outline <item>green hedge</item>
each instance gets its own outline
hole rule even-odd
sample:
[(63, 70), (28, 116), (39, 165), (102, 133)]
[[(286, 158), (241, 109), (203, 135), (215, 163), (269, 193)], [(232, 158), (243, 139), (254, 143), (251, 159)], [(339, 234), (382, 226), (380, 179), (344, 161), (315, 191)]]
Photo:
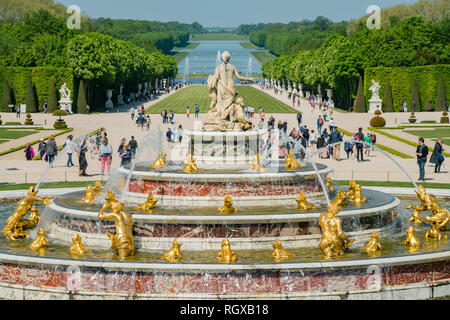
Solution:
[[(73, 70), (70, 68), (46, 67), (22, 68), (24, 67), (4, 67), (0, 67), (0, 82), (3, 86), (5, 79), (7, 79), (12, 90), (13, 94), (13, 100), (14, 104), (26, 104), (27, 88), (27, 84), (28, 78), (31, 72), (33, 84), (36, 88), (39, 103), (41, 101), (41, 97), (46, 101), (48, 101), (50, 79), (53, 77), (56, 81), (56, 87), (58, 91), (65, 82), (72, 93), (72, 100), (76, 101), (75, 97), (78, 90), (74, 90), (74, 79)], [(3, 90), (0, 90), (0, 100), (2, 102)]]
[(380, 97), (384, 97), (384, 92), (387, 80), (389, 80), (392, 90), (392, 95), (394, 106), (394, 111), (403, 111), (402, 105), (405, 100), (408, 105), (408, 110), (412, 109), (411, 102), (411, 93), (414, 79), (417, 78), (421, 100), (423, 105), (420, 108), (416, 103), (416, 112), (424, 110), (424, 104), (430, 100), (434, 107), (436, 102), (440, 78), (442, 75), (446, 89), (447, 100), (450, 100), (450, 65), (429, 65), (431, 66), (411, 67), (383, 67), (369, 68), (365, 69), (364, 82), (364, 90), (366, 98), (366, 102), (368, 107), (368, 101), (371, 97), (370, 87), (372, 79), (380, 83)]

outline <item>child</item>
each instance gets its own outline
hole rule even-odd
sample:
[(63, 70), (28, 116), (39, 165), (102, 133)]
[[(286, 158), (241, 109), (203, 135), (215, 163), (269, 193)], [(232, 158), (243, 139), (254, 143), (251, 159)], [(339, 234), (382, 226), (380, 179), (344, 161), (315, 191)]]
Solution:
[(31, 145), (29, 144), (27, 144), (25, 150), (24, 149), (25, 155), (27, 160), (30, 161), (33, 159), (34, 155), (34, 151)]

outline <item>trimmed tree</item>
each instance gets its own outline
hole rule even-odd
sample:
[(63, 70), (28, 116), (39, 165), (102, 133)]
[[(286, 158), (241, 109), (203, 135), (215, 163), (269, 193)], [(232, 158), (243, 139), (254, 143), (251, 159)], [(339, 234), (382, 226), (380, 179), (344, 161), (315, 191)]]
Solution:
[(54, 78), (53, 77), (50, 81), (49, 90), (49, 94), (48, 103), (47, 108), (48, 106), (48, 113), (52, 113), (58, 109), (58, 105), (56, 87), (56, 82)]
[[(415, 78), (413, 83), (411, 96), (410, 109), (409, 111), (414, 112), (420, 111), (422, 110), (422, 106), (420, 96), (417, 80), (417, 78)], [(416, 107), (414, 111), (413, 106), (414, 102)]]
[(10, 88), (8, 80), (5, 80), (4, 84), (2, 102), (2, 111), (5, 112), (10, 112), (15, 110), (8, 107), (12, 104), (11, 93), (11, 88)]
[(393, 106), (392, 91), (391, 85), (389, 80), (387, 80), (386, 86), (384, 94), (383, 107), (383, 111), (386, 112), (393, 112), (394, 110)]
[(87, 102), (86, 98), (84, 81), (82, 80), (80, 80), (79, 90), (78, 94), (77, 105), (78, 111), (76, 111), (80, 114), (86, 114), (87, 112)]
[(32, 75), (30, 74), (29, 76), (27, 88), (26, 107), (26, 111), (27, 113), (36, 112), (38, 111), (34, 93), (32, 81)]
[(446, 99), (445, 84), (444, 84), (442, 76), (441, 75), (438, 91), (436, 103), (436, 106), (435, 110), (438, 111), (444, 111), (445, 109)]
[(365, 103), (364, 93), (363, 82), (361, 75), (360, 77), (357, 92), (357, 96), (356, 96), (354, 108), (354, 112), (363, 113), (364, 113), (367, 111)]

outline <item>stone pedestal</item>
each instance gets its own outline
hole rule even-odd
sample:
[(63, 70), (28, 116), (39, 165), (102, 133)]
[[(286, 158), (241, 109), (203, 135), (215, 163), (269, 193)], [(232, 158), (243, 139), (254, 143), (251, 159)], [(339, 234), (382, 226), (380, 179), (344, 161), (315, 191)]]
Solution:
[(61, 99), (59, 102), (60, 108), (61, 110), (65, 110), (66, 111), (70, 114), (72, 114), (72, 100), (68, 99)]
[(118, 103), (119, 105), (123, 105), (124, 103), (124, 96), (122, 95), (118, 95), (117, 100), (118, 98)]
[(369, 102), (369, 111), (367, 112), (374, 114), (376, 110), (380, 110), (380, 112), (382, 112), (381, 108), (382, 106), (382, 102), (384, 102), (380, 99), (370, 99)]

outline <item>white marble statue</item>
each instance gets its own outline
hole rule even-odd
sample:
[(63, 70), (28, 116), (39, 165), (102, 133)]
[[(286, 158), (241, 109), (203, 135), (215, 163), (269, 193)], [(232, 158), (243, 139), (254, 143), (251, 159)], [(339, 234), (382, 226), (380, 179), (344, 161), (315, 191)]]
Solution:
[(71, 90), (67, 87), (67, 83), (64, 83), (60, 90), (59, 91), (61, 94), (61, 101), (69, 101), (71, 102), (70, 96), (71, 94)]
[(380, 88), (379, 82), (378, 84), (373, 78), (372, 81), (372, 86), (368, 89), (372, 92), (372, 96), (371, 99), (374, 100), (380, 100), (379, 92)]

